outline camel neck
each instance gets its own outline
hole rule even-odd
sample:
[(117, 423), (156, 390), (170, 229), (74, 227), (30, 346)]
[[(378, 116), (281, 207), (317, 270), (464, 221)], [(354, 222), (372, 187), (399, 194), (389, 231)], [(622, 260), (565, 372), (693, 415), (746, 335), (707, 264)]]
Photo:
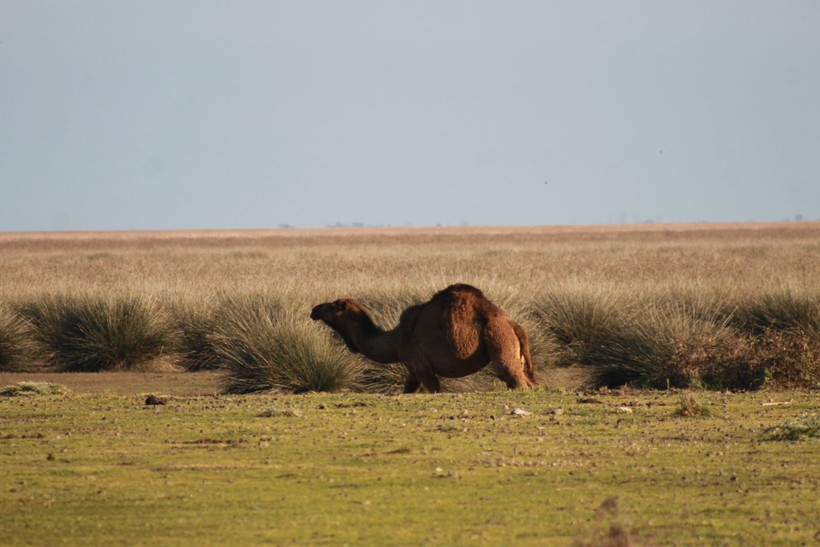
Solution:
[(390, 331), (386, 331), (376, 326), (368, 316), (364, 315), (366, 319), (356, 324), (349, 334), (354, 345), (361, 354), (369, 359), (384, 364), (399, 362), (398, 350), (399, 346), (398, 329), (394, 329)]

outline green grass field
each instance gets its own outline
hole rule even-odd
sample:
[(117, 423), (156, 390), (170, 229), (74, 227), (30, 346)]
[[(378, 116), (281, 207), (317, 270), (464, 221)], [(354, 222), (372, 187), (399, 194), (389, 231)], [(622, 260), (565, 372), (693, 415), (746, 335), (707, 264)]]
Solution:
[[(316, 544), (516, 544), (657, 545), (810, 544), (818, 540), (820, 513), (817, 503), (819, 480), (816, 394), (803, 392), (695, 393), (696, 402), (709, 410), (702, 416), (681, 416), (681, 393), (627, 390), (581, 395), (552, 390), (404, 396), (356, 394), (256, 395), (186, 395), (178, 385), (163, 406), (147, 406), (138, 380), (132, 379), (131, 393), (124, 393), (115, 373), (110, 391), (98, 377), (91, 388), (59, 395), (0, 396), (0, 467), (0, 533), (4, 544)], [(768, 429), (800, 416), (814, 420), (814, 433), (788, 441), (766, 440)], [(195, 392), (202, 393), (201, 380), (192, 380)]]
[[(603, 227), (314, 230), (166, 233), (0, 234), (0, 544), (275, 544), (790, 545), (820, 542), (818, 413), (820, 408), (820, 223)], [(490, 378), (444, 384), (448, 394), (398, 396), (402, 370), (369, 367), (307, 316), (315, 303), (344, 296), (359, 298), (382, 327), (393, 327), (401, 310), (455, 281), (475, 284), (527, 328), (542, 386), (532, 392), (509, 392)], [(69, 392), (36, 394), (26, 380), (46, 381), (68, 387)], [(580, 385), (624, 384), (627, 388), (575, 391)], [(242, 395), (225, 393), (272, 385), (280, 390)], [(145, 405), (148, 394), (158, 395), (165, 405)], [(325, 388), (336, 393), (286, 393)], [(219, 371), (174, 373), (217, 366)]]

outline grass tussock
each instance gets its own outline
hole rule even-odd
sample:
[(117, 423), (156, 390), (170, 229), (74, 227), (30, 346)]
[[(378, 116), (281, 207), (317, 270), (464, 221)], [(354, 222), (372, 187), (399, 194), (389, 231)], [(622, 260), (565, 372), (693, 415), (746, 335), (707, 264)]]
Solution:
[(358, 382), (358, 386), (362, 391), (371, 393), (390, 394), (400, 393), (403, 389), (408, 374), (407, 369), (403, 364), (378, 364), (365, 361), (362, 366), (361, 374)]
[(682, 394), (680, 399), (679, 404), (674, 413), (676, 416), (685, 417), (710, 416), (712, 412), (711, 408), (700, 403), (693, 393), (687, 391)]
[(107, 370), (174, 370), (178, 342), (177, 331), (166, 309), (155, 299), (141, 297), (65, 296), (53, 296), (22, 306), (22, 313), (32, 324), (37, 342), (41, 345), (52, 368), (61, 372), (97, 372)]
[(193, 372), (198, 371), (219, 369), (221, 365), (221, 360), (213, 345), (213, 335), (218, 332), (218, 314), (215, 306), (209, 299), (195, 303), (187, 302), (175, 302), (170, 306), (173, 319), (178, 330), (180, 339), (179, 364), (183, 369)]
[(0, 388), (0, 396), (7, 397), (27, 397), (41, 395), (60, 395), (65, 394), (69, 391), (64, 387), (57, 384), (46, 382), (31, 382), (25, 381)]
[(641, 544), (635, 541), (634, 534), (618, 522), (612, 522), (604, 529), (596, 531), (592, 533), (592, 539), (577, 540), (574, 544), (578, 547), (634, 547)]
[(591, 527), (587, 532), (590, 537), (576, 540), (575, 545), (579, 547), (585, 546), (606, 547), (631, 547), (639, 544), (636, 538), (636, 534), (623, 522), (620, 513), (620, 496), (610, 496), (602, 502), (595, 513)]
[(820, 417), (814, 414), (805, 414), (798, 417), (788, 420), (781, 424), (765, 429), (762, 435), (762, 439), (768, 441), (795, 441), (807, 438), (816, 438), (820, 437)]
[(252, 301), (225, 306), (218, 334), (213, 337), (213, 345), (227, 372), (224, 382), (224, 389), (230, 393), (246, 393), (274, 389), (297, 393), (316, 391), (337, 391), (355, 388), (361, 366), (358, 360), (319, 331), (304, 318)]
[(28, 323), (20, 316), (7, 308), (0, 306), (0, 371), (28, 371), (32, 365), (34, 347)]
[(772, 331), (784, 331), (810, 333), (817, 335), (820, 331), (820, 302), (805, 295), (798, 295), (789, 290), (781, 292), (767, 292), (737, 303), (735, 308), (728, 313), (729, 319), (738, 329), (760, 336)]
[(594, 294), (575, 292), (562, 292), (547, 295), (533, 304), (534, 313), (543, 328), (554, 341), (555, 353), (553, 363), (557, 366), (581, 365), (593, 370), (595, 384), (612, 387), (638, 380), (651, 385), (660, 371), (665, 373), (674, 349), (664, 340), (659, 340), (648, 322), (638, 322), (634, 305), (605, 293)]
[[(591, 383), (600, 386), (614, 387), (627, 384), (652, 388), (696, 388), (750, 390), (768, 386), (784, 388), (793, 387), (813, 388), (820, 385), (820, 331), (813, 328), (811, 306), (807, 303), (796, 304), (791, 300), (780, 309), (778, 321), (773, 319), (775, 305), (768, 308), (765, 323), (758, 321), (752, 329), (748, 311), (737, 312), (741, 315), (721, 314), (719, 302), (701, 302), (696, 306), (684, 301), (635, 297), (631, 301), (608, 294), (592, 294), (569, 292), (549, 295), (536, 301), (533, 309), (543, 328), (554, 341), (554, 365), (559, 366), (581, 365), (591, 370)], [(799, 310), (789, 315), (783, 309)], [(743, 310), (753, 309), (751, 304)]]

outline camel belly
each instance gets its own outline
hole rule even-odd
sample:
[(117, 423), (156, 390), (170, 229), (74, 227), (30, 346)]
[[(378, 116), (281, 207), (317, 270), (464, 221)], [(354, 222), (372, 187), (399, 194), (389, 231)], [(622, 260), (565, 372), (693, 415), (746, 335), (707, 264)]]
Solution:
[(469, 375), (477, 372), (489, 364), (489, 358), (484, 351), (477, 352), (465, 359), (439, 360), (431, 360), (432, 367), (436, 375), (443, 377), (453, 378), (457, 378)]
[(422, 315), (415, 329), (400, 353), (401, 360), (410, 368), (429, 368), (438, 376), (450, 378), (459, 378), (477, 372), (489, 364), (490, 358), (482, 340), (482, 330), (472, 321), (457, 323), (442, 321), (437, 317), (427, 318)]

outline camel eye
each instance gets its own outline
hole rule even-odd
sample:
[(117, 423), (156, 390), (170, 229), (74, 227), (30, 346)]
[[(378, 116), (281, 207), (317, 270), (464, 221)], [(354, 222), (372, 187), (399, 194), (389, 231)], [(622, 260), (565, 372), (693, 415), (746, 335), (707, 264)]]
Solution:
[(348, 302), (344, 300), (338, 300), (334, 302), (334, 310), (336, 311), (343, 312), (348, 310)]

